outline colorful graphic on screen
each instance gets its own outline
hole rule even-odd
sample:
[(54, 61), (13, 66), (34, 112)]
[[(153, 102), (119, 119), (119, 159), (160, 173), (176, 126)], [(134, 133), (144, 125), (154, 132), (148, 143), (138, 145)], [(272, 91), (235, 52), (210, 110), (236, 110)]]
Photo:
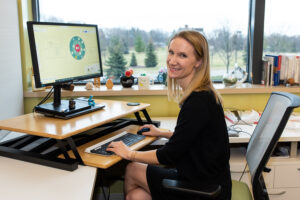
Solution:
[(100, 73), (100, 61), (96, 27), (92, 27), (80, 26), (72, 26), (50, 25), (34, 25), (34, 37), (38, 54), (37, 53), (39, 67), (40, 79), (42, 84), (47, 84), (59, 81), (65, 81), (73, 78), (74, 77), (80, 77), (92, 75), (96, 73)]
[(83, 40), (79, 36), (75, 36), (71, 39), (70, 44), (70, 52), (73, 57), (78, 60), (80, 60), (84, 57), (86, 49), (85, 50), (85, 45)]

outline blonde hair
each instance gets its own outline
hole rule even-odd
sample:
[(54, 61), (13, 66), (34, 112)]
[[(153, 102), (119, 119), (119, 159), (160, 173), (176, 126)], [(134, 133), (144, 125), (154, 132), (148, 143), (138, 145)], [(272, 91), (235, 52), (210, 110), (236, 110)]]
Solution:
[(180, 104), (182, 104), (190, 94), (194, 91), (211, 91), (214, 95), (217, 103), (222, 103), (222, 99), (220, 95), (213, 86), (212, 82), (210, 78), (210, 70), (209, 53), (209, 49), (207, 41), (205, 37), (200, 33), (196, 31), (189, 30), (185, 30), (180, 32), (176, 34), (171, 38), (170, 42), (176, 38), (181, 38), (185, 40), (190, 43), (193, 47), (195, 51), (195, 55), (197, 60), (202, 60), (200, 67), (195, 68), (196, 71), (192, 80), (186, 90), (182, 92), (182, 91), (176, 79), (173, 79), (168, 77), (167, 81), (168, 85), (168, 96), (170, 100), (174, 100)]

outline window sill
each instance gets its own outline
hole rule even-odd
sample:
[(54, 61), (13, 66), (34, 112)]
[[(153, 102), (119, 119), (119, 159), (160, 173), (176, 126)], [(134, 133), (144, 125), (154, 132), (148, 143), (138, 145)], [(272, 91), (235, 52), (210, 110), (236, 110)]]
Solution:
[[(76, 86), (74, 91), (62, 90), (61, 97), (72, 96), (76, 97), (83, 96), (91, 96), (89, 95), (96, 96), (150, 96), (157, 95), (155, 96), (163, 95), (167, 95), (167, 87), (163, 85), (151, 85), (149, 89), (145, 90), (139, 90), (137, 85), (135, 85), (131, 88), (124, 88), (120, 85), (116, 85), (111, 89), (107, 89), (106, 86), (102, 86), (99, 88), (95, 88), (92, 90), (86, 90), (84, 86)], [(270, 93), (274, 91), (288, 92), (293, 93), (300, 93), (300, 86), (294, 87), (274, 86), (268, 87), (260, 85), (254, 85), (246, 83), (235, 87), (226, 87), (222, 84), (214, 84), (215, 88), (222, 94), (257, 94)], [(32, 90), (24, 91), (24, 98), (37, 97), (45, 97), (49, 90), (39, 91), (33, 92)]]

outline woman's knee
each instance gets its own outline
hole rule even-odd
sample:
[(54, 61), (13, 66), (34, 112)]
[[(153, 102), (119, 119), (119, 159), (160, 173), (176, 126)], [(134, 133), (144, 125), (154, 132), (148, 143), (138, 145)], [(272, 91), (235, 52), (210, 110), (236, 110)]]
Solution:
[(147, 181), (146, 175), (147, 167), (149, 165), (145, 164), (136, 162), (132, 162), (127, 165), (125, 175), (125, 188), (126, 192), (128, 192), (133, 189), (135, 189), (138, 187), (142, 187), (144, 190), (149, 191)]
[(133, 194), (135, 193), (133, 192), (128, 192), (130, 193), (126, 194), (126, 198), (125, 196), (126, 200), (132, 200), (137, 199), (135, 197), (137, 196)]
[(126, 200), (150, 200), (152, 199), (149, 193), (148, 193), (144, 190), (142, 188), (138, 188), (134, 190), (133, 190), (126, 195)]
[(131, 162), (127, 164), (129, 165), (126, 166), (126, 172), (130, 172), (130, 171), (134, 170), (134, 167), (135, 169), (138, 163), (134, 162)]
[(135, 166), (136, 165), (132, 162), (130, 163), (126, 166), (125, 174), (125, 178), (128, 177), (130, 177), (134, 170)]
[(146, 165), (141, 163), (136, 162), (132, 162), (128, 164), (126, 168), (125, 175), (125, 179), (126, 177), (128, 178), (132, 176), (134, 176), (141, 171), (145, 171)]

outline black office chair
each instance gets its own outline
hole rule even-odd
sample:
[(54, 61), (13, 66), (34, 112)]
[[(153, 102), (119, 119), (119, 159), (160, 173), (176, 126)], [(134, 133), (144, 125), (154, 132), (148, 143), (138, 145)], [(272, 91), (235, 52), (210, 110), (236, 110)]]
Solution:
[[(292, 94), (280, 92), (273, 92), (271, 95), (259, 121), (251, 137), (247, 148), (246, 159), (251, 177), (252, 189), (252, 193), (255, 200), (267, 200), (269, 199), (268, 195), (262, 174), (262, 172), (268, 172), (271, 170), (265, 167), (283, 131), (294, 108), (300, 107), (300, 98), (297, 96)], [(164, 179), (162, 184), (165, 189), (170, 192), (174, 192), (189, 196), (193, 195), (200, 198), (210, 198), (212, 199), (217, 198), (221, 190), (221, 186), (217, 185), (212, 185), (202, 189), (202, 186), (193, 185), (189, 183), (176, 180)], [(247, 184), (239, 181), (232, 180), (232, 200), (251, 200), (252, 196)]]

